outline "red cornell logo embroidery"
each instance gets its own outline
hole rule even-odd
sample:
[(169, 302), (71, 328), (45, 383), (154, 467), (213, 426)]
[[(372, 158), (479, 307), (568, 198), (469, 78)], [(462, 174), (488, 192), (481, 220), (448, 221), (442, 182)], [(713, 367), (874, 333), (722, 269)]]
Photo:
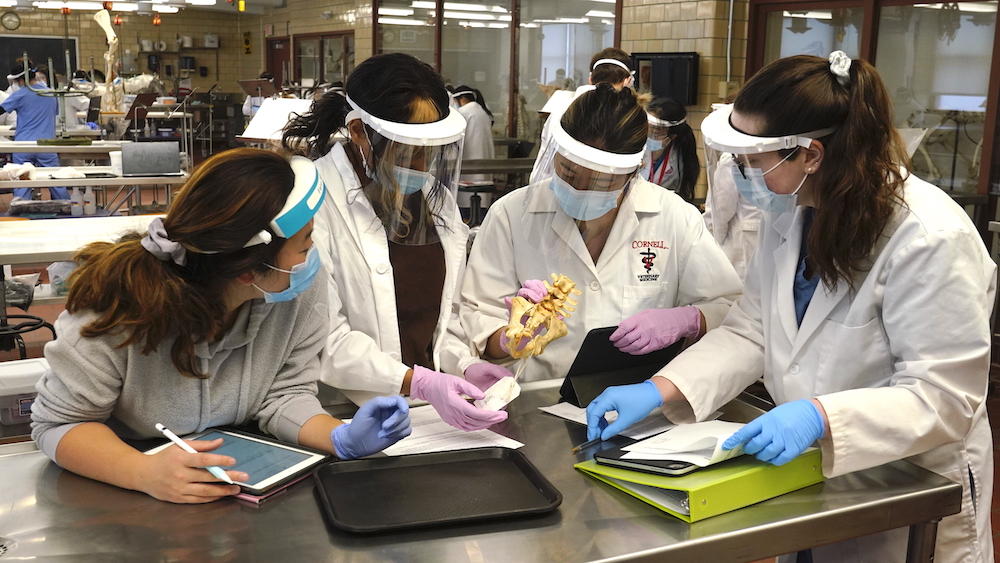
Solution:
[(644, 241), (636, 240), (632, 242), (632, 249), (639, 250), (640, 261), (646, 273), (637, 275), (639, 282), (657, 281), (660, 275), (652, 273), (657, 255), (657, 253), (653, 250), (657, 248), (667, 250), (668, 248), (662, 240), (656, 241)]

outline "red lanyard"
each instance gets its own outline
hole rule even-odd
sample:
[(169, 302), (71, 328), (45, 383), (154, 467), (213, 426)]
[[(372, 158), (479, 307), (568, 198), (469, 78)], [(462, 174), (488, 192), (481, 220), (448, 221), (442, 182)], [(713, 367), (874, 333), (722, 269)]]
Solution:
[(662, 182), (665, 172), (669, 165), (669, 161), (670, 153), (672, 149), (672, 145), (666, 148), (666, 151), (660, 160), (661, 164), (660, 169), (659, 179), (654, 181), (653, 177), (656, 169), (656, 163), (654, 162), (651, 168), (650, 173), (649, 181), (658, 185)]

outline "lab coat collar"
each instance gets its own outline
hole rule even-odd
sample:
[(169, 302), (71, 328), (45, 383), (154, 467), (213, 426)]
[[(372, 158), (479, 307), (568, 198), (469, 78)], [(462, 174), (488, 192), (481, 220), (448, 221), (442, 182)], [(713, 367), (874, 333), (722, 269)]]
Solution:
[(797, 206), (794, 211), (773, 216), (771, 226), (781, 236), (781, 241), (775, 248), (772, 253), (774, 261), (777, 292), (775, 298), (778, 317), (788, 342), (795, 342), (800, 331), (796, 318), (793, 290), (794, 278), (799, 258), (800, 247), (799, 243), (803, 220), (802, 206)]

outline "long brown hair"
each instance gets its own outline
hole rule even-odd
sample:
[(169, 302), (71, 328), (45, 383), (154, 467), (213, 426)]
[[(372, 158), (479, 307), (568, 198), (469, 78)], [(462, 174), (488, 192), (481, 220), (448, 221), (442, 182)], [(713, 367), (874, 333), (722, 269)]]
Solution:
[[(272, 152), (258, 149), (240, 148), (221, 153), (205, 161), (184, 185), (162, 223), (169, 239), (182, 245), (188, 252), (185, 266), (157, 259), (140, 244), (145, 233), (130, 233), (115, 243), (100, 242), (87, 245), (74, 258), (79, 265), (70, 278), (71, 287), (66, 308), (70, 313), (91, 310), (98, 316), (79, 331), (85, 338), (108, 334), (127, 334), (120, 347), (141, 343), (143, 355), (154, 352), (165, 339), (175, 336), (170, 355), (174, 366), (185, 376), (203, 378), (210, 376), (199, 369), (194, 351), (195, 344), (214, 338), (226, 330), (226, 291), (232, 281), (248, 272), (269, 273), (266, 264), (273, 264), (285, 241), (273, 233), (267, 225), (281, 209), (294, 184), (294, 174), (284, 158)], [(263, 229), (269, 230), (274, 238), (271, 243), (242, 248), (244, 244)]]
[(893, 112), (890, 97), (876, 69), (864, 60), (853, 59), (847, 83), (843, 86), (831, 71), (829, 61), (818, 57), (802, 55), (778, 60), (765, 67), (746, 83), (735, 99), (734, 111), (746, 116), (760, 119), (763, 124), (762, 136), (792, 135), (833, 127), (836, 131), (818, 140), (825, 148), (824, 161), (814, 176), (816, 204), (814, 220), (808, 237), (809, 259), (825, 284), (835, 289), (840, 280), (853, 287), (856, 275), (868, 269), (871, 252), (890, 221), (897, 203), (902, 203), (902, 186), (911, 163), (903, 143), (892, 123)]

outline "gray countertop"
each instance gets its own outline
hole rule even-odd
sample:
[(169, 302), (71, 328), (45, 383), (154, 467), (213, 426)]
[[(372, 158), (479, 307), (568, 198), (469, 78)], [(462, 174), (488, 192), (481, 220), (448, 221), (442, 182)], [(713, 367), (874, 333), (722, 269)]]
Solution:
[[(308, 479), (258, 507), (229, 499), (205, 505), (173, 505), (81, 477), (54, 466), (29, 443), (0, 446), (0, 533), (12, 547), (0, 560), (72, 561), (76, 563), (115, 561), (210, 561), (353, 562), (397, 561), (439, 563), (444, 562), (534, 561), (545, 562), (623, 561), (744, 562), (879, 531), (928, 521), (958, 511), (962, 486), (903, 461), (829, 480), (766, 502), (689, 525), (573, 469), (573, 463), (593, 456), (594, 449), (572, 456), (571, 447), (585, 440), (586, 428), (537, 411), (537, 407), (557, 402), (557, 388), (528, 390), (509, 407), (510, 419), (494, 429), (526, 444), (522, 451), (564, 495), (562, 506), (547, 515), (506, 521), (368, 536), (354, 535), (327, 527)], [(726, 408), (726, 418), (739, 421), (755, 416), (752, 408), (735, 402)]]

